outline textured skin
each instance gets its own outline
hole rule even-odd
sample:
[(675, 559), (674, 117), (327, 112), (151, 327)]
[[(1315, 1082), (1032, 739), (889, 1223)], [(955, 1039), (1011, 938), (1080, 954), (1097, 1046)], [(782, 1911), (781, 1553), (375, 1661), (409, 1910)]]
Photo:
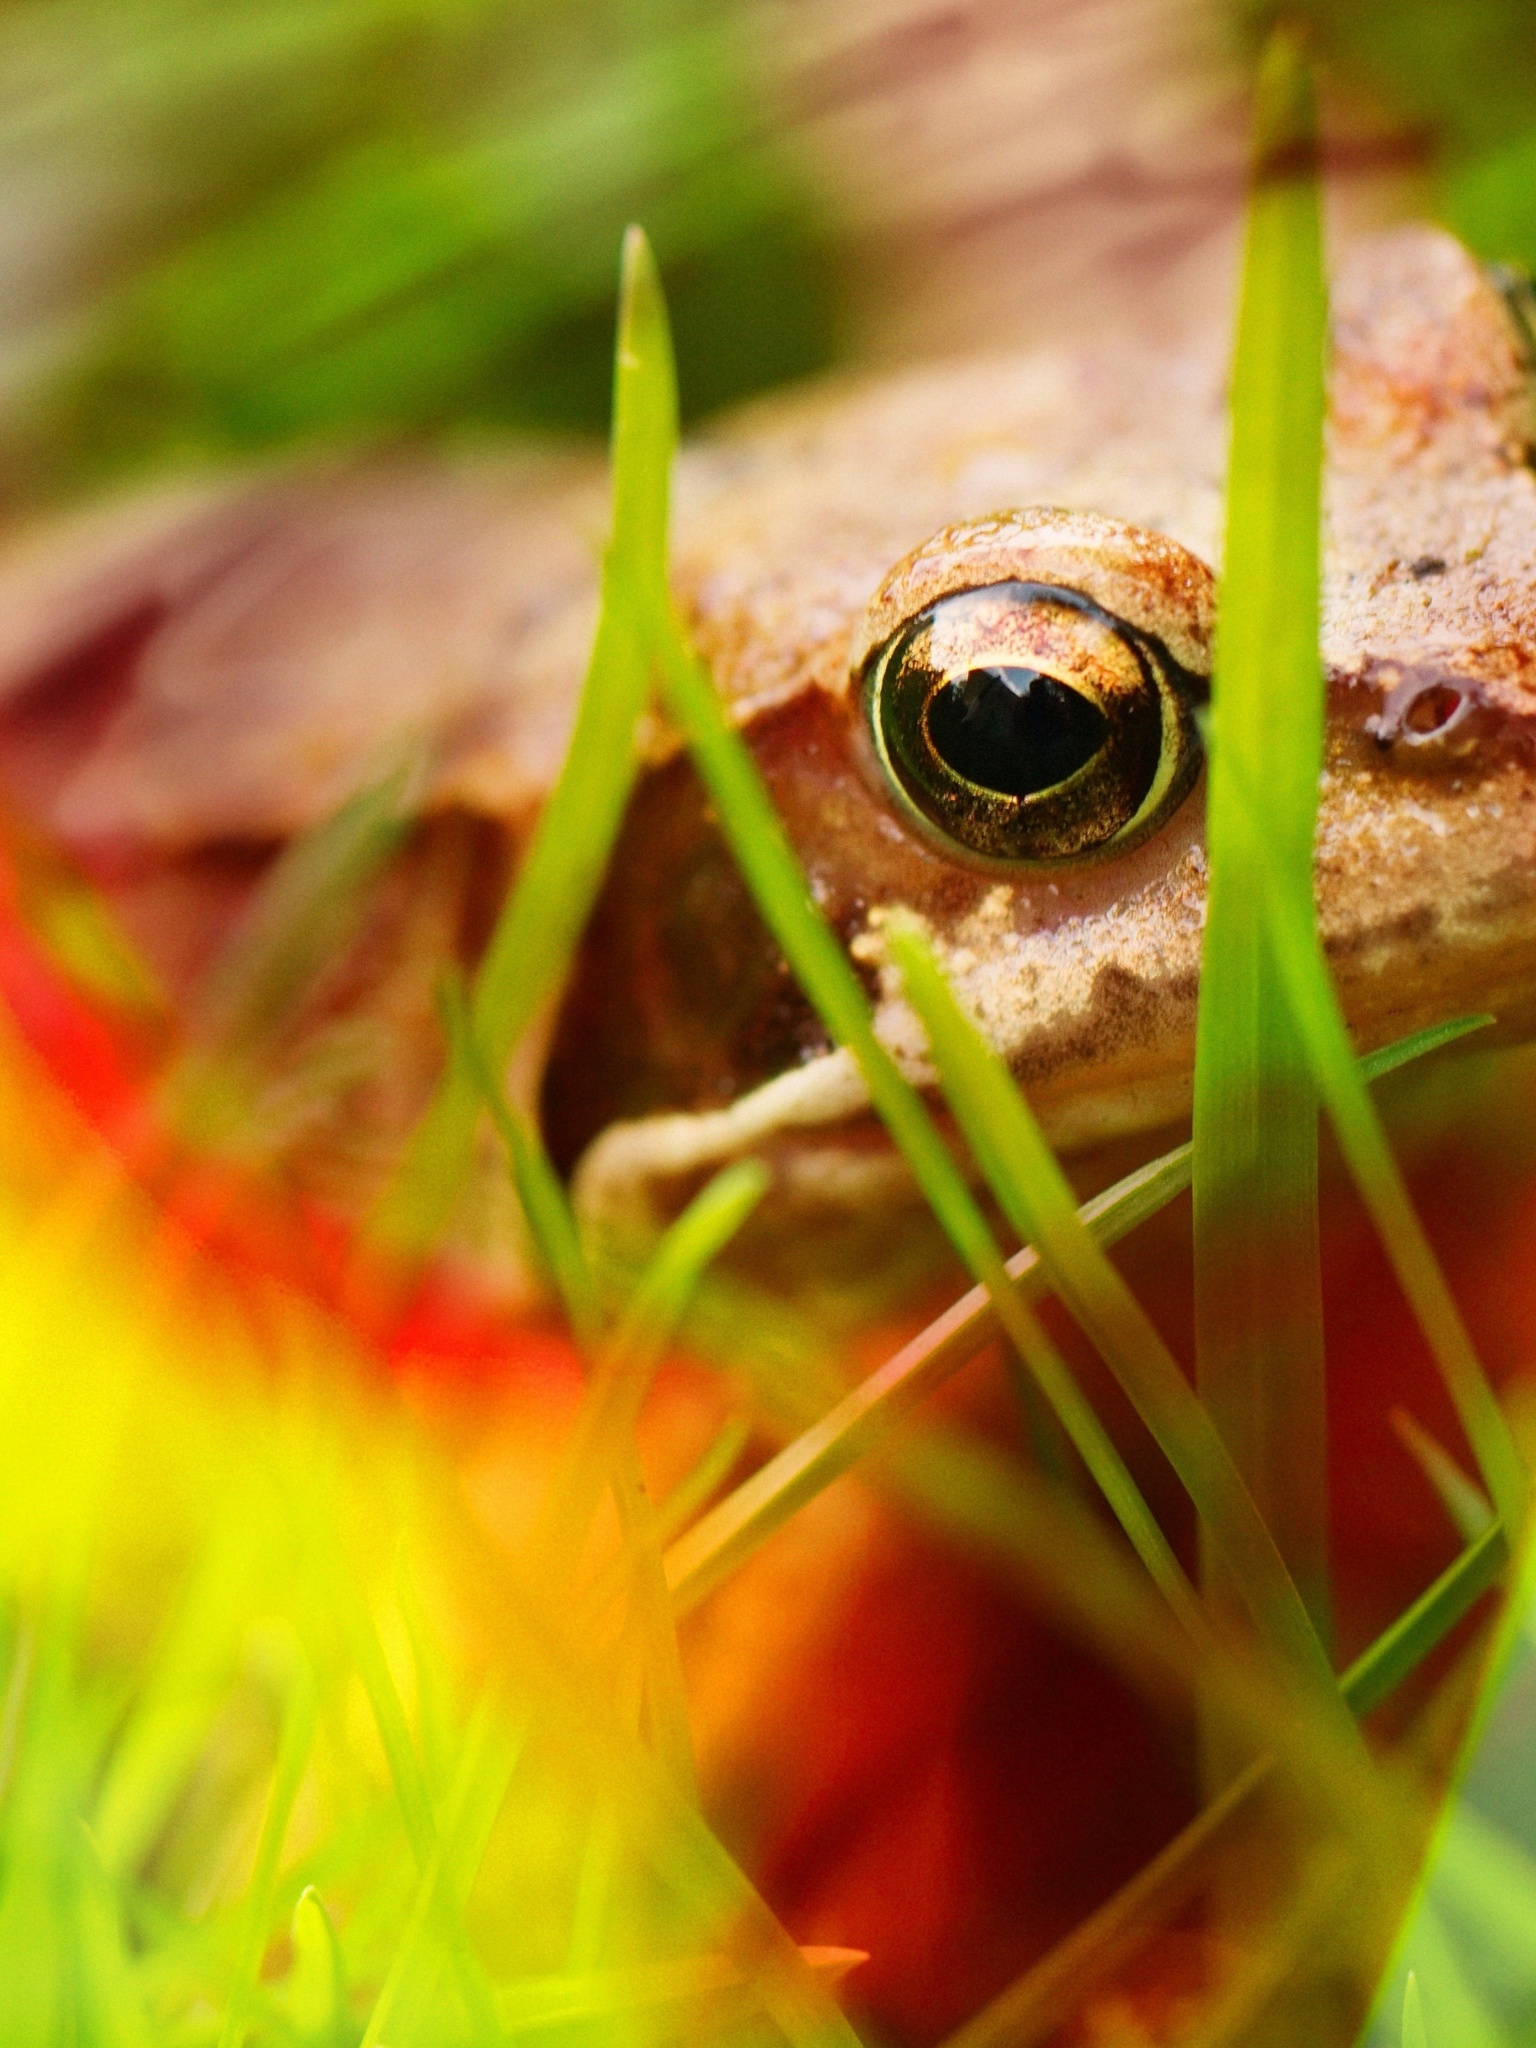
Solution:
[[(1155, 836), (1120, 857), (1004, 876), (947, 855), (890, 800), (874, 770), (850, 676), (895, 619), (969, 576), (943, 529), (1004, 509), (1065, 505), (1168, 536), (1207, 564), (1220, 552), (1224, 336), (1172, 353), (1115, 348), (964, 362), (761, 405), (688, 453), (679, 477), (673, 578), (699, 645), (766, 771), (819, 898), (879, 995), (881, 1032), (916, 1076), (926, 1078), (915, 1027), (882, 975), (879, 921), (897, 903), (926, 919), (964, 995), (1069, 1147), (1167, 1122), (1187, 1109), (1204, 883), (1199, 790)], [(0, 568), (0, 766), (19, 800), (109, 879), (150, 951), (171, 951), (168, 875), (203, 876), (214, 845), (267, 849), (314, 821), (407, 744), (420, 752), (427, 811), (491, 816), (517, 841), (560, 759), (591, 624), (602, 478), (575, 461), (447, 463), (403, 459), (162, 496), (15, 542)], [(1375, 1043), (1450, 1013), (1488, 1007), (1523, 1032), (1536, 988), (1536, 496), (1522, 339), (1502, 299), (1449, 237), (1414, 228), (1357, 246), (1337, 283), (1324, 620), (1330, 710), (1317, 876), (1324, 931), (1357, 1036)], [(544, 1096), (552, 1132), (588, 1203), (611, 1207), (664, 1196), (748, 1144), (776, 1157), (786, 1200), (845, 1207), (893, 1184), (892, 1162), (870, 1138), (858, 1079), (806, 1014), (728, 868), (687, 766), (659, 724), (646, 735), (651, 763), (558, 1036)], [(1154, 545), (1101, 564), (1121, 611), (1196, 654), (1209, 639), (1209, 588)], [(998, 524), (979, 581), (1037, 570), (1029, 524)]]
[[(949, 585), (946, 551), (930, 545), (868, 625), (862, 611), (899, 542), (997, 504), (1086, 506), (1170, 535), (1210, 563), (1218, 556), (1223, 425), (1219, 359), (1193, 352), (1173, 359), (1081, 354), (916, 378), (774, 423), (795, 460), (715, 520), (709, 561), (682, 567), (699, 639), (746, 717), (823, 906), (876, 971), (880, 911), (898, 901), (926, 917), (966, 998), (1025, 1082), (1058, 1143), (1079, 1146), (1178, 1117), (1187, 1107), (1205, 884), (1198, 795), (1153, 839), (1121, 858), (1007, 879), (944, 857), (902, 820), (860, 770), (860, 733), (846, 706), (850, 665), (892, 622)], [(1324, 620), (1330, 710), (1317, 874), (1323, 929), (1357, 1037), (1376, 1044), (1448, 1014), (1488, 1007), (1515, 1033), (1529, 1030), (1536, 957), (1531, 666), (1536, 656), (1536, 484), (1528, 467), (1528, 367), (1504, 301), (1449, 237), (1415, 228), (1358, 247), (1337, 286)], [(759, 1105), (715, 1108), (702, 1088), (694, 1099), (710, 1116), (610, 1129), (581, 1169), (587, 1199), (623, 1201), (652, 1165), (693, 1172), (763, 1132)], [(809, 1198), (852, 1170), (840, 1120), (856, 1084), (836, 1053), (771, 1083), (785, 1176)], [(1144, 620), (1171, 642), (1204, 630), (1196, 600), (1146, 564)], [(1463, 706), (1439, 738), (1401, 729), (1401, 700), (1449, 684)], [(882, 984), (881, 1030), (921, 1078), (920, 1043), (890, 984)], [(795, 735), (784, 729), (798, 695), (823, 690), (846, 714)], [(631, 950), (642, 918), (643, 864), (616, 866)], [(862, 1151), (852, 1186), (869, 1192), (888, 1168)], [(602, 1069), (590, 1002), (582, 1040), (589, 1067)], [(980, 581), (1010, 569), (1005, 539)], [(1024, 535), (1013, 572), (1030, 573)]]

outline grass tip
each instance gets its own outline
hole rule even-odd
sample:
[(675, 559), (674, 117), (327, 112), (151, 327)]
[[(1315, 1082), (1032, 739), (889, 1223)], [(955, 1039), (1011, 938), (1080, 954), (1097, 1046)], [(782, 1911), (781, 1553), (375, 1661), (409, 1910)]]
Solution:
[(1253, 178), (1259, 184), (1310, 176), (1316, 165), (1316, 116), (1311, 67), (1308, 59), (1305, 31), (1291, 20), (1280, 20), (1270, 31), (1261, 54), (1255, 88), (1253, 147)]
[(1405, 1982), (1401, 2032), (1401, 2048), (1427, 2048), (1427, 2037), (1420, 1990), (1416, 1973), (1410, 1969)]

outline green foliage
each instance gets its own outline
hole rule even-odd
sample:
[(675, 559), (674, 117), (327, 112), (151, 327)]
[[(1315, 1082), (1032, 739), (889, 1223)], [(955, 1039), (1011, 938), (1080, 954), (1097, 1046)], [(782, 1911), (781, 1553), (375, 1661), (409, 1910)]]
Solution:
[(546, 1277), (551, 1284), (579, 1341), (588, 1348), (596, 1341), (602, 1318), (600, 1299), (574, 1215), (536, 1126), (510, 1106), (482, 1051), (458, 977), (443, 985), (440, 1005), (448, 1044), (450, 1073), (459, 1068), (484, 1105), (505, 1148), (527, 1230)]
[[(674, 1600), (684, 1610), (706, 1594), (805, 1503), (877, 1447), (905, 1414), (968, 1361), (999, 1327), (990, 1294), (978, 1287), (831, 1408), (708, 1514), (667, 1555)], [(1080, 1220), (1101, 1244), (1113, 1244), (1189, 1188), (1193, 1147), (1185, 1143), (1138, 1169), (1082, 1206)], [(1472, 1018), (1425, 1030), (1379, 1051), (1360, 1062), (1363, 1075), (1372, 1081), (1487, 1024), (1487, 1018)], [(1015, 1288), (1033, 1301), (1048, 1293), (1047, 1275), (1035, 1247), (1028, 1245), (1006, 1264)]]
[(1463, 1541), (1472, 1542), (1485, 1532), (1496, 1517), (1486, 1495), (1461, 1469), (1447, 1451), (1404, 1410), (1394, 1410), (1391, 1419), (1394, 1429), (1424, 1474)]
[[(1218, 643), (1208, 817), (1210, 903), (1204, 1012), (1196, 1074), (1196, 1202), (1201, 1215), (1202, 1152), (1215, 1147), (1211, 1213), (1202, 1214), (1197, 1265), (1205, 1311), (1201, 1338), (1216, 1346), (1224, 1401), (1234, 1355), (1251, 1359), (1264, 1384), (1238, 1395), (1239, 1443), (1279, 1463), (1292, 1439), (1314, 1460), (1322, 1458), (1315, 1227), (1306, 1213), (1316, 1168), (1301, 1127), (1314, 1123), (1311, 1101), (1296, 1083), (1303, 1058), (1396, 1273), (1430, 1345), (1497, 1509), (1510, 1529), (1521, 1525), (1525, 1483), (1521, 1462), (1360, 1079), (1319, 939), (1310, 866), (1322, 737), (1321, 673), (1317, 648), (1324, 310), (1316, 205), (1296, 167), (1311, 126), (1294, 47), (1283, 34), (1273, 41), (1260, 91), (1256, 176), (1234, 378), (1227, 549)], [(1231, 1285), (1228, 1209), (1244, 1215), (1251, 1198), (1258, 1220), (1277, 1215), (1286, 1249), (1274, 1281), (1247, 1223), (1237, 1285)], [(1293, 1421), (1285, 1348), (1264, 1359), (1251, 1335), (1256, 1322), (1285, 1332), (1302, 1315), (1300, 1397), (1306, 1415)], [(1314, 1561), (1321, 1548), (1314, 1529), (1303, 1534), (1303, 1553)]]
[(1510, 1550), (1502, 1525), (1495, 1523), (1476, 1537), (1458, 1559), (1383, 1634), (1341, 1677), (1341, 1687), (1353, 1711), (1364, 1717), (1383, 1703), (1500, 1578), (1509, 1562)]
[(35, 480), (49, 487), (130, 463), (247, 451), (275, 443), (471, 424), (602, 428), (611, 360), (613, 255), (626, 221), (644, 213), (662, 255), (695, 408), (703, 410), (824, 363), (830, 337), (826, 273), (805, 193), (757, 119), (749, 60), (729, 6), (695, 0), (326, 0), (298, 9), (281, 0), (23, 0), (0, 19), (1, 112), (37, 186), (61, 185), (60, 215), (82, 214), (77, 249), (61, 226), (62, 274), (47, 281), (70, 315), (62, 361), (27, 432)]

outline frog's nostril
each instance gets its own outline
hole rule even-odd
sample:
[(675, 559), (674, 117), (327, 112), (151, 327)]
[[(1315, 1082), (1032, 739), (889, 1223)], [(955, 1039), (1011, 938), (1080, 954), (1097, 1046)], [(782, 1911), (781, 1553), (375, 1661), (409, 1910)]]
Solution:
[(1464, 693), (1446, 684), (1433, 684), (1419, 692), (1405, 709), (1402, 720), (1403, 737), (1411, 744), (1442, 734), (1457, 718), (1469, 701)]
[(1408, 672), (1396, 663), (1382, 663), (1368, 679), (1385, 690), (1380, 712), (1365, 720), (1364, 729), (1384, 751), (1398, 741), (1411, 748), (1442, 742), (1464, 724), (1478, 696), (1475, 684), (1440, 673)]

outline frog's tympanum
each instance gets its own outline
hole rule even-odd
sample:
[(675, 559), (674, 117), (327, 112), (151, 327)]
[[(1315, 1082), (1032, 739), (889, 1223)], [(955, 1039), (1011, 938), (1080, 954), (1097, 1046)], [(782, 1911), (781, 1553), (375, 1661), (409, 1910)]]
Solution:
[[(1222, 513), (1224, 336), (1169, 355), (1128, 346), (959, 363), (760, 406), (685, 454), (678, 477), (673, 582), (694, 637), (763, 771), (821, 905), (868, 984), (886, 1043), (924, 1081), (923, 1045), (882, 958), (882, 922), (898, 905), (923, 919), (961, 991), (1064, 1148), (1168, 1125), (1188, 1110), (1204, 888), (1199, 710), (1208, 687)], [(13, 542), (0, 569), (0, 761), (13, 797), (99, 875), (164, 975), (191, 1000), (271, 850), (324, 816), (408, 743), (421, 759), (420, 821), (357, 942), (311, 1002), (310, 1036), (341, 1014), (369, 1019), (374, 1049), (292, 1144), (331, 1189), (361, 1200), (422, 1099), (439, 1052), (430, 989), (445, 952), (471, 959), (563, 749), (591, 631), (604, 504), (600, 471), (561, 457), (475, 462), (401, 457), (161, 492)], [(1329, 718), (1315, 874), (1324, 935), (1354, 1033), (1366, 1047), (1457, 1012), (1491, 1010), (1511, 1035), (1536, 1027), (1536, 505), (1528, 334), (1506, 292), (1444, 234), (1412, 228), (1354, 248), (1336, 280), (1322, 626)], [(772, 1162), (781, 1211), (865, 1208), (902, 1185), (848, 1057), (830, 1046), (751, 908), (687, 759), (658, 719), (607, 884), (544, 1053), (540, 1097), (551, 1146), (590, 1209), (666, 1208), (721, 1160), (751, 1149)]]

